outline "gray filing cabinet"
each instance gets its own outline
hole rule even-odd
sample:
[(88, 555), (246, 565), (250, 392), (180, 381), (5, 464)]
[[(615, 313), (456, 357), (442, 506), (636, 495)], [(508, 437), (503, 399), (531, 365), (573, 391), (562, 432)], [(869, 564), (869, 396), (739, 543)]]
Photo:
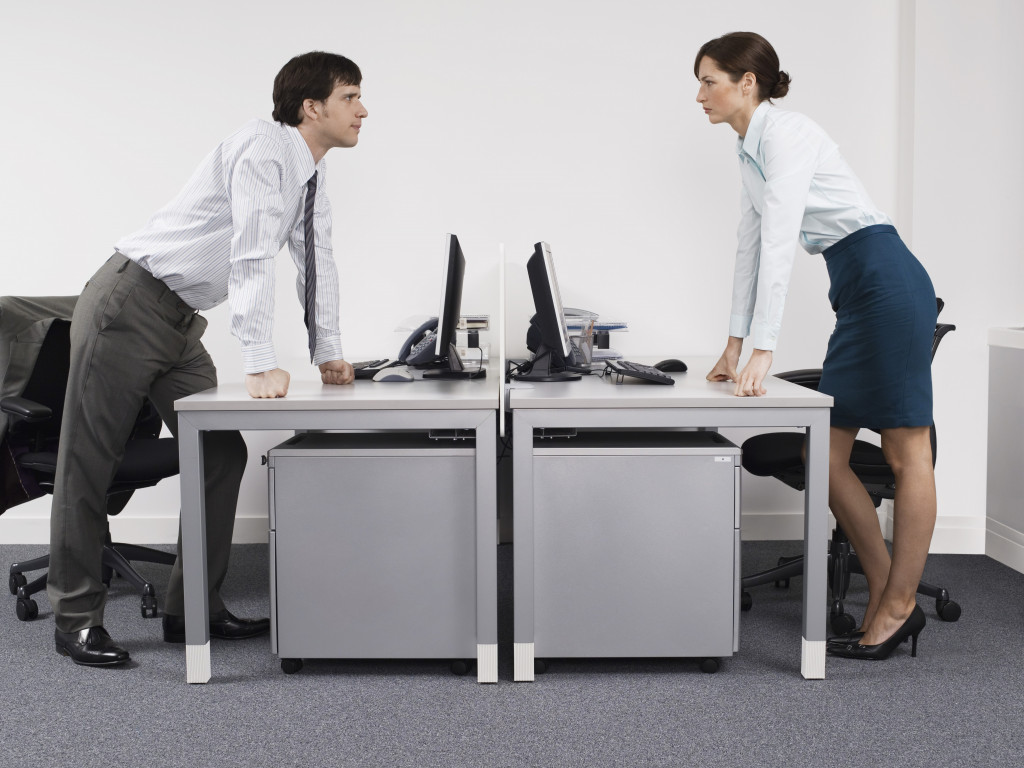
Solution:
[(443, 658), (463, 661), (476, 658), (476, 546), (475, 461), (472, 441), (434, 440), (422, 433), (309, 433), (299, 435), (268, 451), (270, 514), (271, 643), (286, 672), (298, 671), (304, 658)]
[(580, 432), (575, 438), (534, 438), (534, 651), (536, 657), (704, 657), (704, 671), (718, 670), (717, 657), (730, 656), (738, 649), (740, 562), (740, 449), (714, 431)]

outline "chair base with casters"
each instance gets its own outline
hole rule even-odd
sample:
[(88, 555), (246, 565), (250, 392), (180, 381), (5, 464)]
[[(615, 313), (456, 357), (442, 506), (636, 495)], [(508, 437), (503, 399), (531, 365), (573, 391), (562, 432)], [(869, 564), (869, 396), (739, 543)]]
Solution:
[[(845, 611), (844, 603), (848, 591), (852, 572), (863, 576), (863, 570), (844, 531), (837, 525), (833, 532), (828, 551), (828, 580), (830, 592), (830, 629), (837, 635), (850, 633), (858, 627), (854, 617)], [(742, 578), (741, 608), (745, 611), (752, 609), (753, 599), (747, 589), (772, 582), (777, 588), (788, 588), (792, 577), (804, 575), (804, 557), (800, 556), (780, 557), (776, 567)], [(956, 622), (961, 617), (961, 608), (957, 602), (951, 600), (948, 590), (923, 581), (918, 584), (917, 593), (935, 599), (936, 613), (940, 619), (949, 622)]]
[[(142, 546), (111, 542), (109, 532), (102, 556), (104, 582), (108, 587), (113, 576), (123, 578), (142, 596), (141, 611), (143, 618), (154, 618), (158, 615), (156, 594), (153, 584), (141, 576), (130, 563), (135, 562), (146, 562), (172, 566), (176, 558), (174, 554)], [(17, 597), (16, 609), (19, 620), (29, 621), (38, 617), (38, 605), (31, 596), (46, 589), (46, 572), (29, 582), (24, 573), (49, 568), (49, 554), (25, 561), (13, 563), (10, 567), (9, 586), (11, 594)]]
[[(743, 442), (743, 467), (753, 475), (774, 477), (797, 491), (805, 490), (805, 469), (802, 451), (805, 438), (801, 432), (759, 434)], [(828, 574), (831, 600), (830, 623), (832, 631), (839, 635), (855, 631), (858, 622), (844, 610), (851, 573), (863, 574), (863, 570), (845, 532), (837, 525), (833, 533), (828, 552)], [(895, 478), (880, 447), (861, 440), (855, 440), (850, 459), (850, 466), (867, 491), (876, 509), (883, 499), (893, 499), (895, 495)], [(788, 587), (790, 578), (804, 574), (804, 556), (782, 557), (775, 568), (742, 578), (741, 608), (749, 611), (753, 601), (748, 588), (772, 582), (778, 587)], [(961, 616), (961, 607), (950, 599), (947, 589), (921, 581), (916, 593), (934, 598), (938, 618), (948, 622), (956, 622)], [(776, 377), (816, 390), (821, 376), (821, 369), (806, 369), (779, 374)], [(931, 353), (933, 358), (942, 338), (956, 326), (947, 324), (937, 324), (934, 332)], [(931, 430), (933, 465), (937, 452), (936, 429), (933, 423)], [(943, 309), (943, 301), (938, 299), (938, 311)]]
[[(178, 467), (177, 442), (172, 438), (157, 438), (137, 437), (129, 441), (126, 452), (107, 497), (108, 515), (116, 515), (124, 508), (135, 489), (153, 485), (158, 479), (176, 474)], [(135, 570), (131, 562), (146, 562), (172, 566), (177, 555), (137, 545), (112, 542), (108, 528), (102, 555), (103, 581), (108, 587), (112, 577), (116, 575), (128, 581), (142, 596), (142, 618), (157, 617), (157, 602), (155, 588)], [(16, 610), (19, 620), (28, 621), (38, 617), (38, 606), (31, 596), (46, 589), (46, 573), (29, 582), (24, 573), (49, 568), (49, 554), (10, 565), (9, 586), (10, 592), (17, 597)], [(18, 465), (42, 474), (38, 487), (49, 493), (53, 492), (52, 476), (56, 473), (57, 451), (38, 451), (23, 454), (17, 458)]]

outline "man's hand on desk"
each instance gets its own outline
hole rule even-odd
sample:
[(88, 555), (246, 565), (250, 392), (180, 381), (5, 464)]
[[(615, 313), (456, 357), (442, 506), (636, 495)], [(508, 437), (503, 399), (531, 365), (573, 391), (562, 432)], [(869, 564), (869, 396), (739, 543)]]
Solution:
[(344, 360), (332, 360), (319, 365), (322, 382), (326, 384), (344, 385), (353, 382), (355, 377), (352, 365)]
[(283, 369), (277, 368), (272, 370), (257, 374), (246, 374), (245, 383), (248, 393), (253, 398), (271, 398), (284, 397), (287, 393), (291, 375)]

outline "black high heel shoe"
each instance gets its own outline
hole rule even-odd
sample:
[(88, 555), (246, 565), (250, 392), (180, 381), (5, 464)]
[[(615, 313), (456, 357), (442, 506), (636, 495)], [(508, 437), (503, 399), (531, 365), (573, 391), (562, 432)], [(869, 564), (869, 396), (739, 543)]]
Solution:
[(865, 634), (863, 630), (858, 630), (842, 635), (838, 635), (827, 639), (827, 647), (838, 646), (844, 646), (851, 643), (859, 642)]
[(904, 642), (909, 636), (912, 640), (912, 656), (916, 658), (918, 637), (926, 624), (925, 614), (916, 604), (909, 617), (888, 639), (876, 645), (865, 646), (858, 642), (827, 644), (827, 652), (832, 655), (848, 658), (870, 660), (881, 660), (887, 658), (900, 643)]

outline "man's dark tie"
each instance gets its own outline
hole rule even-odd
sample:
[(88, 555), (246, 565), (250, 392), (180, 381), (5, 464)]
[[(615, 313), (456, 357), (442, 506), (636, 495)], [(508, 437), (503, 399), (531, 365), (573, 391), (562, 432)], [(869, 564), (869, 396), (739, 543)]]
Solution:
[(317, 172), (315, 171), (307, 184), (304, 211), (305, 282), (305, 304), (304, 321), (306, 325), (308, 334), (308, 343), (311, 363), (314, 358), (316, 343), (317, 331), (315, 314), (316, 300), (316, 276), (315, 253), (314, 218), (315, 197), (317, 182)]

